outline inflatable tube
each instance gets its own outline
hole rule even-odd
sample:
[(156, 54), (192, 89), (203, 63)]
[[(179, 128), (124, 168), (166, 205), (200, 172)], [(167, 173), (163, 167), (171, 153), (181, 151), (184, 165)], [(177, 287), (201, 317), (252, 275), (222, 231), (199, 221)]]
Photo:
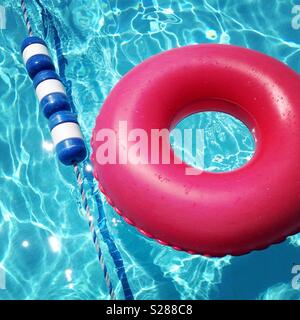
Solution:
[[(300, 85), (300, 77), (284, 64), (263, 54), (243, 48), (226, 45), (194, 45), (171, 50), (148, 59), (128, 73), (116, 86), (107, 99), (97, 119), (92, 139), (94, 174), (108, 201), (125, 220), (136, 227), (144, 234), (176, 249), (210, 256), (241, 255), (282, 241), (288, 236), (300, 231)], [(199, 111), (219, 111), (227, 113), (243, 121), (255, 136), (256, 150), (252, 159), (244, 166), (231, 172), (217, 173), (204, 172), (198, 175), (185, 175), (188, 164), (120, 164), (98, 163), (97, 152), (104, 142), (98, 136), (99, 130), (107, 128), (119, 133), (119, 121), (127, 121), (128, 130), (142, 128), (150, 135), (150, 129), (172, 128), (180, 119)], [(125, 144), (121, 137), (115, 141), (118, 158), (128, 152), (132, 142)], [(177, 158), (172, 151), (172, 157)]]

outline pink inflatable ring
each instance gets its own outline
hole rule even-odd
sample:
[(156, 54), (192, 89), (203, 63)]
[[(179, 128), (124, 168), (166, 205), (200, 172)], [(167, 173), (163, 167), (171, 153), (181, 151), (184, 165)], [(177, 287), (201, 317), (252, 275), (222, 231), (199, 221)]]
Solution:
[[(97, 119), (92, 139), (94, 174), (108, 201), (125, 220), (136, 227), (144, 234), (176, 249), (209, 256), (240, 255), (283, 241), (286, 237), (300, 231), (300, 76), (282, 63), (270, 57), (248, 49), (226, 45), (194, 45), (168, 51), (150, 58), (133, 69), (117, 84), (107, 99)], [(256, 142), (256, 153), (245, 166), (231, 172), (217, 173), (204, 172), (199, 175), (185, 175), (188, 164), (100, 164), (97, 160), (97, 150), (104, 142), (96, 137), (99, 130), (107, 128), (118, 133), (120, 121), (127, 121), (128, 131), (139, 127), (150, 133), (150, 129), (171, 129), (180, 119), (199, 111), (220, 111), (230, 114), (244, 122), (254, 135)], [(116, 141), (118, 157), (127, 154), (130, 143), (126, 146), (119, 137)]]

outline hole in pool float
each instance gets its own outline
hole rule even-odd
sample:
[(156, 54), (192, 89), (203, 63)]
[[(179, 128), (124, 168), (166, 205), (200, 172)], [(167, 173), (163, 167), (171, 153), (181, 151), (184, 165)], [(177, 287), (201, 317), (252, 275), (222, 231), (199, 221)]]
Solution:
[(243, 166), (251, 160), (255, 152), (255, 139), (248, 127), (240, 120), (228, 114), (221, 112), (199, 112), (188, 116), (179, 121), (171, 132), (170, 138), (170, 142), (176, 156), (186, 163), (196, 168), (199, 168), (209, 172), (226, 172), (235, 170)]

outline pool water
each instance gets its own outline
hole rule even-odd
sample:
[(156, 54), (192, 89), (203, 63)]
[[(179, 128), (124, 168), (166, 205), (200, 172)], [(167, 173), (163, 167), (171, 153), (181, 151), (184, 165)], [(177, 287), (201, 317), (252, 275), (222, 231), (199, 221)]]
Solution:
[[(108, 294), (80, 201), (80, 196), (72, 169), (59, 164), (55, 157), (46, 120), (39, 109), (32, 85), (24, 68), (19, 50), (21, 42), (26, 35), (19, 2), (14, 0), (1, 0), (0, 4), (6, 11), (6, 29), (0, 30), (0, 159), (0, 267), (0, 299), (108, 299)], [(203, 0), (118, 0), (42, 0), (26, 2), (35, 34), (46, 38), (54, 59), (73, 99), (73, 108), (77, 113), (86, 141), (90, 140), (95, 118), (109, 92), (125, 73), (150, 56), (170, 48), (199, 43), (227, 43), (251, 48), (275, 57), (300, 73), (300, 34), (292, 12), (294, 1), (280, 0), (275, 1), (255, 0)], [(105, 203), (104, 208), (110, 233), (122, 256), (131, 289), (136, 299), (300, 299), (300, 291), (292, 288), (292, 266), (300, 263), (300, 236), (295, 235), (278, 245), (240, 257), (208, 258), (175, 251), (146, 238), (126, 223)], [(249, 131), (238, 120), (223, 114), (207, 113), (190, 117), (182, 126), (204, 129), (205, 169), (212, 171), (229, 171), (242, 165), (253, 156), (255, 144)], [(118, 299), (124, 299), (123, 292), (111, 257), (105, 243), (100, 241)], [(88, 200), (96, 219), (97, 213), (94, 191), (88, 191)], [(90, 167), (83, 168), (89, 175)]]

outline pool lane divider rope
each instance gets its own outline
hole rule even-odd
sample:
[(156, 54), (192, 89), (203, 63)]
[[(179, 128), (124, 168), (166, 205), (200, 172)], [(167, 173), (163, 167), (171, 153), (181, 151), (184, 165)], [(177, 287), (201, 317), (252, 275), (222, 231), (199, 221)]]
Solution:
[[(96, 249), (99, 261), (104, 274), (105, 283), (108, 289), (111, 299), (115, 300), (116, 296), (102, 252), (90, 209), (84, 189), (84, 185), (78, 164), (86, 159), (88, 152), (76, 117), (68, 100), (67, 92), (72, 97), (70, 87), (66, 89), (60, 78), (55, 71), (55, 67), (49, 53), (46, 43), (40, 38), (33, 36), (33, 32), (24, 0), (21, 0), (21, 5), (25, 22), (29, 36), (23, 42), (21, 48), (24, 62), (28, 73), (33, 82), (39, 102), (45, 116), (49, 121), (52, 138), (60, 161), (66, 165), (73, 165), (77, 183), (80, 191), (82, 202), (89, 224), (89, 229), (92, 235), (93, 242)], [(107, 229), (106, 233), (101, 233), (107, 245), (117, 268), (117, 273), (119, 278), (122, 283), (125, 299), (132, 300), (133, 296), (128, 282), (122, 258), (113, 240), (110, 236)], [(63, 59), (60, 45), (56, 49)], [(64, 71), (65, 65), (60, 64), (60, 71)], [(100, 196), (96, 203), (99, 211), (99, 202)], [(64, 75), (64, 82), (68, 83)], [(59, 41), (58, 32), (55, 30)], [(62, 63), (62, 59), (57, 59)], [(103, 206), (102, 201), (100, 207)]]
[(83, 183), (78, 168), (78, 164), (85, 159), (87, 153), (76, 116), (71, 112), (64, 87), (55, 71), (55, 67), (51, 58), (46, 44), (42, 39), (33, 36), (26, 8), (24, 1), (22, 1), (23, 14), (29, 35), (23, 42), (21, 48), (24, 62), (28, 73), (33, 82), (39, 102), (43, 110), (44, 114), (49, 121), (52, 138), (60, 161), (65, 165), (69, 165), (73, 164), (76, 177), (89, 225), (89, 229), (92, 235), (93, 242), (96, 249), (99, 261), (104, 275), (105, 283), (108, 289), (111, 299), (115, 301), (116, 297), (107, 269), (92, 218), (83, 187)]
[(25, 1), (23, 0), (21, 0), (21, 6), (23, 13), (24, 20), (26, 25), (29, 36), (32, 36), (33, 34), (32, 28), (30, 22), (27, 10), (25, 3)]
[(86, 217), (88, 221), (89, 225), (90, 232), (92, 235), (93, 242), (95, 247), (98, 254), (98, 258), (104, 275), (105, 282), (110, 294), (111, 300), (116, 300), (116, 296), (110, 278), (104, 259), (102, 252), (97, 235), (93, 219), (84, 189), (83, 184), (83, 179), (82, 179), (80, 171), (77, 164), (75, 164), (74, 167), (74, 171), (76, 176), (77, 184), (78, 184), (82, 200), (82, 204), (84, 209), (86, 213)]
[[(103, 203), (100, 196), (99, 189), (95, 186), (93, 174), (88, 172), (84, 175), (89, 185), (91, 192), (93, 195), (97, 205), (98, 213), (99, 217), (98, 218), (98, 226), (103, 239), (107, 246), (110, 254), (114, 262), (117, 272), (118, 277), (122, 285), (125, 300), (133, 300), (134, 298), (128, 280), (122, 257), (115, 243), (113, 238), (110, 234), (109, 229), (107, 223), (107, 219), (104, 210)], [(85, 159), (84, 164), (86, 166), (92, 164)]]
[[(95, 187), (93, 174), (87, 170), (83, 170), (82, 173), (83, 178), (87, 181), (92, 195), (96, 203), (98, 211), (98, 226), (101, 235), (108, 248), (109, 253), (114, 263), (117, 273), (118, 278), (121, 283), (125, 300), (135, 300), (129, 284), (123, 260), (121, 254), (116, 245), (107, 225), (107, 221), (102, 200), (100, 196), (99, 189)], [(66, 78), (65, 72), (68, 61), (63, 54), (60, 37), (55, 25), (55, 19), (47, 9), (42, 4), (39, 0), (36, 0), (37, 5), (40, 7), (44, 31), (44, 36), (53, 34), (54, 47), (58, 63), (59, 75), (65, 87), (69, 103), (70, 103), (72, 112), (77, 113), (76, 107), (73, 102), (72, 89), (72, 82)], [(83, 167), (92, 166), (89, 160), (89, 152), (87, 149), (88, 157), (83, 162)]]

